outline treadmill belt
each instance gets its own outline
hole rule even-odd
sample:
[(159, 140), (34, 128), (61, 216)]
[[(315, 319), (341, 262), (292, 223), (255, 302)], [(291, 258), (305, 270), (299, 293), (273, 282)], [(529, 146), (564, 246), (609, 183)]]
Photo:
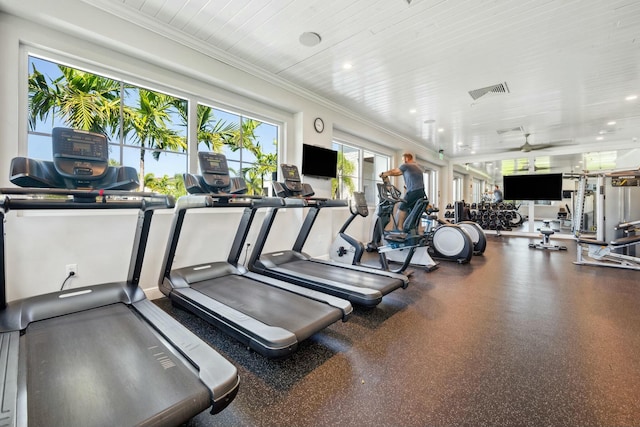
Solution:
[(342, 318), (341, 309), (268, 285), (240, 275), (228, 275), (192, 284), (192, 288), (220, 302), (260, 321), (268, 325), (281, 327), (294, 333), (299, 340), (303, 340), (318, 330), (333, 323)]
[(178, 424), (185, 422), (188, 418), (208, 408), (211, 404), (209, 391), (199, 380), (196, 374), (183, 364), (155, 335), (148, 324), (123, 303), (112, 305), (32, 323), (20, 339), (20, 351), (26, 358), (26, 378), (28, 394), (27, 408), (29, 425), (49, 426), (96, 426)]
[(295, 260), (278, 265), (279, 268), (287, 270), (294, 274), (298, 273), (330, 280), (352, 286), (372, 289), (380, 291), (384, 295), (403, 286), (403, 282), (399, 279), (391, 278), (383, 275), (353, 270), (350, 269), (307, 260)]

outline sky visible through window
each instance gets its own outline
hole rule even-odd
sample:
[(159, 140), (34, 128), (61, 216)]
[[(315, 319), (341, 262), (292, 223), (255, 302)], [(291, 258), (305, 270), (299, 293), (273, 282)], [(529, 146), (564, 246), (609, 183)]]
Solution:
[[(30, 131), (28, 139), (28, 156), (34, 158), (52, 160), (50, 132), (53, 127), (69, 127), (58, 117), (50, 113), (46, 122), (37, 121), (34, 129)], [(187, 152), (180, 151), (170, 152), (162, 152), (157, 161), (148, 150), (145, 156), (145, 174), (152, 173), (158, 178), (166, 175), (170, 177), (187, 171)], [(278, 140), (278, 127), (262, 121), (255, 131), (256, 141), (259, 141), (263, 153), (277, 153), (277, 145), (273, 142)], [(29, 73), (33, 73), (33, 65), (46, 77), (48, 82), (59, 78), (62, 74), (57, 64), (37, 57), (29, 56)], [(122, 147), (122, 164), (134, 167), (138, 170), (140, 163), (140, 147), (130, 135)], [(243, 166), (247, 163), (252, 163), (256, 161), (255, 157), (247, 150), (233, 152), (225, 146), (224, 154), (228, 157), (231, 169), (234, 163), (238, 166), (241, 159)], [(215, 120), (230, 123), (240, 123), (241, 115), (214, 109)], [(170, 127), (182, 137), (186, 137), (187, 132), (178, 114), (175, 110), (170, 114), (171, 122)], [(138, 92), (136, 87), (126, 83), (125, 100), (125, 105), (136, 106), (138, 101)], [(118, 135), (110, 135), (110, 158), (119, 163), (121, 156)], [(207, 147), (201, 143), (197, 149), (207, 151)]]

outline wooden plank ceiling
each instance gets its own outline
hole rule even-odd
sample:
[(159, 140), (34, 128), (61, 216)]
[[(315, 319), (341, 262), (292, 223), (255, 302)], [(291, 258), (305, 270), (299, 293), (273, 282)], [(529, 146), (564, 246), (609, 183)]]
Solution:
[[(212, 55), (239, 59), (273, 76), (319, 96), (433, 150), (444, 150), (445, 155), (462, 163), (522, 156), (519, 151), (527, 133), (536, 153), (547, 156), (638, 147), (636, 140), (640, 135), (640, 99), (626, 100), (629, 96), (640, 95), (640, 2), (636, 0), (373, 0), (109, 0), (86, 0), (126, 19), (142, 21), (170, 37), (186, 37), (209, 48)], [(322, 39), (316, 46), (304, 46), (298, 39), (303, 32), (316, 32)], [(541, 151), (539, 143), (549, 146)]]

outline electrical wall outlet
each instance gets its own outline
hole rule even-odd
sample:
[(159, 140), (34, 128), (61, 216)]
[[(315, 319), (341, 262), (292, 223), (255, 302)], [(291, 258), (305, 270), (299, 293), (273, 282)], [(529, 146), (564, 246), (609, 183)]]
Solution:
[(72, 274), (75, 276), (79, 275), (78, 274), (78, 265), (76, 264), (67, 264), (66, 267), (66, 271), (67, 275), (71, 275)]

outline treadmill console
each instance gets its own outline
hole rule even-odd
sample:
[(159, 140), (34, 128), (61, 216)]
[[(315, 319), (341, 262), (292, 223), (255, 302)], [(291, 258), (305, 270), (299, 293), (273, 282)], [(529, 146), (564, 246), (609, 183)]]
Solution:
[(199, 152), (198, 155), (200, 168), (204, 182), (212, 191), (216, 192), (227, 189), (230, 185), (230, 180), (229, 171), (225, 155), (219, 153), (207, 152)]
[(314, 195), (314, 192), (310, 185), (305, 183), (303, 184), (300, 177), (297, 166), (286, 164), (281, 164), (281, 168), (284, 178), (284, 182), (273, 182), (273, 186), (275, 194), (280, 197), (310, 197)]
[(127, 166), (109, 166), (108, 142), (105, 135), (91, 132), (59, 127), (52, 129), (52, 155), (53, 161), (28, 158), (24, 157), (16, 157), (12, 159), (10, 169), (10, 181), (21, 187), (61, 189), (93, 189), (116, 190), (134, 190), (139, 188), (139, 177), (135, 168)]
[(82, 183), (86, 181), (92, 181), (102, 178), (106, 173), (108, 166), (108, 143), (105, 135), (79, 130), (57, 127), (52, 130), (52, 150), (54, 166), (56, 170), (62, 177), (74, 179)]
[(242, 177), (230, 177), (226, 156), (220, 153), (206, 152), (199, 152), (198, 156), (201, 175), (191, 174), (187, 173), (183, 175), (185, 187), (189, 194), (206, 194), (213, 193), (220, 194), (224, 193), (229, 194), (243, 194), (247, 193), (247, 187), (246, 183)]
[(364, 217), (367, 217), (369, 213), (367, 203), (364, 192), (354, 192), (353, 194), (355, 207), (356, 211), (354, 212)]
[(285, 180), (284, 183), (287, 189), (294, 193), (302, 191), (302, 186), (301, 179), (299, 174), (298, 169), (295, 165), (282, 164), (281, 167)]

